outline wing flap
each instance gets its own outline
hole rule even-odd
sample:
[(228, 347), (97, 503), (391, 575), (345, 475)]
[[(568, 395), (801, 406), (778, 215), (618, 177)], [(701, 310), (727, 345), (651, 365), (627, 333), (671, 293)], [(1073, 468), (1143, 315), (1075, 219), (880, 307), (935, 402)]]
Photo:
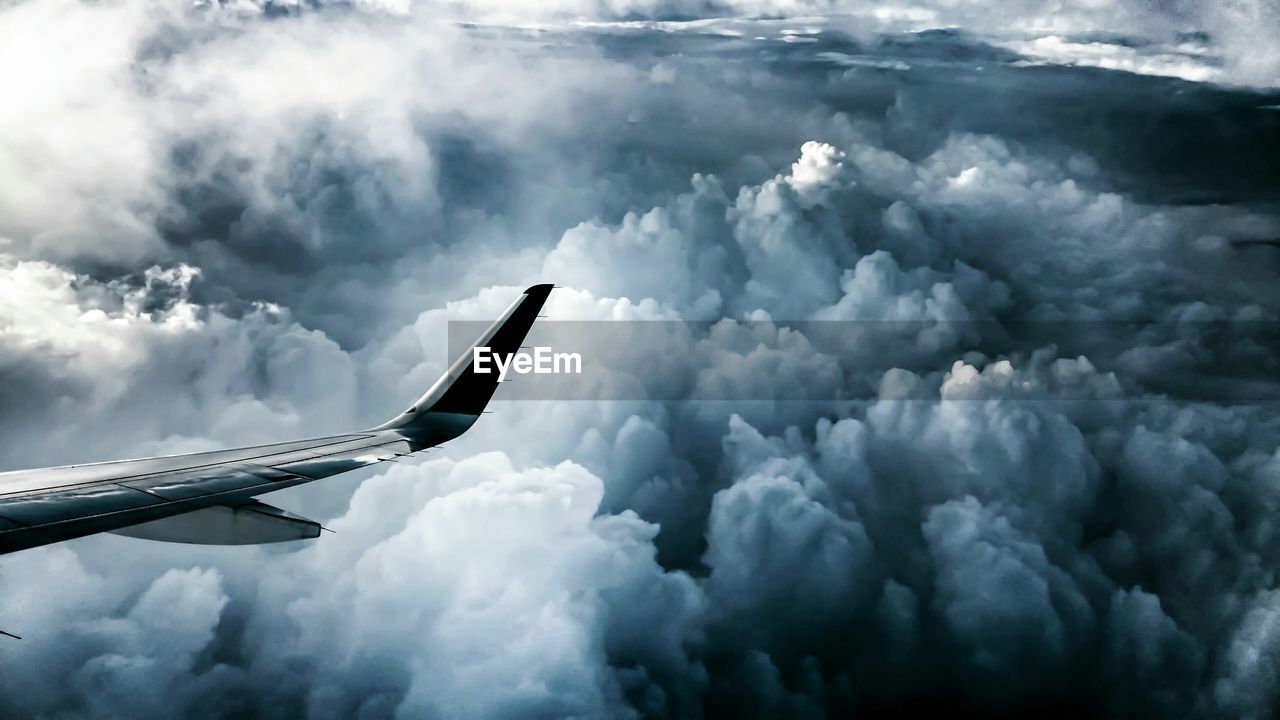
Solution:
[(193, 544), (228, 545), (264, 544), (317, 538), (322, 530), (319, 523), (258, 501), (251, 501), (235, 506), (217, 505), (111, 531), (114, 534), (148, 540)]

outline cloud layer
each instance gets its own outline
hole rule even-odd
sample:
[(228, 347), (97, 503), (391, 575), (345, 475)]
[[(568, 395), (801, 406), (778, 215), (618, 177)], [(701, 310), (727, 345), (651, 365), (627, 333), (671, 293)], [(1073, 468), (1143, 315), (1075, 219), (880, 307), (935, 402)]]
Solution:
[[(215, 548), (96, 537), (0, 558), (0, 625), (28, 638), (0, 645), (0, 715), (59, 717), (815, 717), (914, 712), (1270, 717), (1276, 706), (1277, 525), (1280, 431), (1274, 375), (1280, 256), (1265, 241), (1280, 236), (1273, 55), (1247, 53), (1276, 18), (1267, 3), (1042, 6), (672, 3), (450, 4), (473, 23), (448, 22), (437, 5), (150, 4), (29, 0), (0, 11), (0, 178), (0, 463), (12, 467), (189, 451), (350, 429), (389, 416), (445, 367), (448, 320), (493, 318), (527, 282), (561, 283), (547, 311), (558, 319), (714, 321), (700, 376), (653, 347), (637, 359), (693, 399), (749, 387), (757, 402), (507, 402), (455, 443), (414, 462), (288, 491), (270, 501), (321, 519), (337, 533), (302, 547)], [(767, 325), (766, 320), (893, 321), (835, 343)], [(1047, 321), (1048, 338), (1014, 332), (1025, 321)], [(1091, 333), (1101, 323), (1132, 323), (1132, 333)]]

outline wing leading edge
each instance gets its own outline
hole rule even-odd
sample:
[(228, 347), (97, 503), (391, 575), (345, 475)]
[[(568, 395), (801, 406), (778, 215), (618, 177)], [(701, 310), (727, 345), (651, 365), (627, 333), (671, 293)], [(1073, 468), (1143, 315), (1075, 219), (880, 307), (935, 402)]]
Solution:
[[(415, 404), (391, 420), (366, 431), (296, 441), (191, 454), (0, 473), (0, 555), (104, 531), (160, 540), (221, 544), (274, 542), (319, 536), (318, 524), (254, 500), (255, 496), (371, 465), (441, 444), (464, 433), (476, 421), (498, 387), (497, 375), (476, 373), (471, 365), (472, 349), (468, 348)], [(496, 356), (517, 352), (553, 287), (546, 284), (529, 287), (472, 345), (489, 347)]]

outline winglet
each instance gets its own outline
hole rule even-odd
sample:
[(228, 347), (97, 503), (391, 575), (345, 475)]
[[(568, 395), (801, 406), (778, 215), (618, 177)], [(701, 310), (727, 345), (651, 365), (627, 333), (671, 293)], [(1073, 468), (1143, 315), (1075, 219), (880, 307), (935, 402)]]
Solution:
[(476, 373), (472, 361), (474, 347), (487, 347), (493, 355), (507, 357), (518, 351), (554, 286), (550, 284), (539, 284), (528, 288), (488, 329), (453, 362), (445, 373), (415, 402), (403, 413), (373, 430), (394, 430), (423, 447), (436, 444), (461, 434), (474, 423), (496, 391), (498, 384), (498, 373)]

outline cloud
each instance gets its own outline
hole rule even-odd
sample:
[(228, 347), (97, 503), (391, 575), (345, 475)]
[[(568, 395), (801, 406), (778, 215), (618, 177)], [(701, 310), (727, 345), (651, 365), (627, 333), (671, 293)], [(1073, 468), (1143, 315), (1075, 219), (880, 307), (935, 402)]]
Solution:
[(922, 529), (938, 574), (935, 602), (949, 633), (967, 655), (965, 664), (977, 683), (976, 692), (999, 698), (996, 703), (1024, 701), (1044, 691), (1037, 685), (1045, 679), (1061, 681), (1072, 650), (1071, 645), (1090, 632), (1094, 620), (1088, 602), (1067, 574), (1052, 565), (1036, 541), (1018, 533), (1005, 519), (984, 509), (971, 495), (961, 500), (951, 500), (930, 510)]

